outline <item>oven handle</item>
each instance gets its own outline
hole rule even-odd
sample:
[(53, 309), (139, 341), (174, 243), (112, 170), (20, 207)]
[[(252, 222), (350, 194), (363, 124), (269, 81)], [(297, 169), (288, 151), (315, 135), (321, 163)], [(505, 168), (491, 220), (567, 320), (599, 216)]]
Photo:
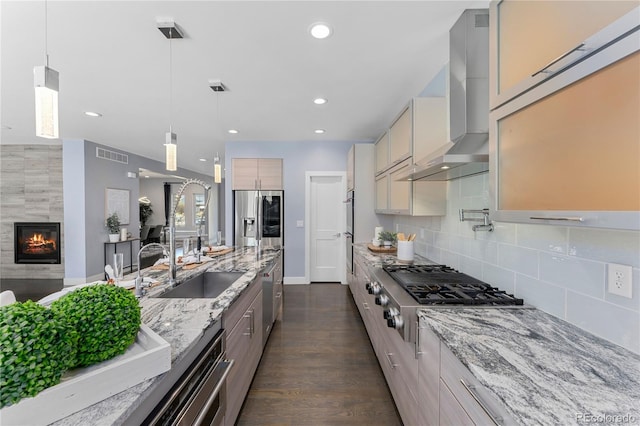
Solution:
[(225, 370), (225, 371), (216, 385), (210, 396), (205, 403), (194, 423), (194, 425), (200, 425), (204, 419), (208, 411), (213, 403), (220, 392), (225, 382), (227, 377), (231, 370), (236, 360), (225, 360), (220, 363), (228, 363), (228, 365)]

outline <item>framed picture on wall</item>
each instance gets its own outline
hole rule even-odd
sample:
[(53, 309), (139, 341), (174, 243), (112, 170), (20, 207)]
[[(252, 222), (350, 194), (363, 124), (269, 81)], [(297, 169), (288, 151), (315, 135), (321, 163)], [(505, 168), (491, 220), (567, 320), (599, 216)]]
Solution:
[(105, 191), (105, 219), (114, 212), (116, 212), (120, 221), (121, 225), (125, 225), (129, 224), (130, 194), (130, 190), (106, 188)]

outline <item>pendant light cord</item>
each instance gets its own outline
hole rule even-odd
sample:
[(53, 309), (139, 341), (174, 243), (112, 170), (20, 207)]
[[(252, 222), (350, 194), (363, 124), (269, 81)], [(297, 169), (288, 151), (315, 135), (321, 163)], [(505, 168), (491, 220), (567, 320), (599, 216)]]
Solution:
[(47, 68), (49, 66), (48, 47), (48, 5), (47, 0), (44, 1), (45, 27), (44, 35), (45, 41), (45, 62)]
[(169, 28), (169, 69), (170, 73), (169, 78), (169, 108), (170, 128), (170, 132), (172, 132), (172, 28)]

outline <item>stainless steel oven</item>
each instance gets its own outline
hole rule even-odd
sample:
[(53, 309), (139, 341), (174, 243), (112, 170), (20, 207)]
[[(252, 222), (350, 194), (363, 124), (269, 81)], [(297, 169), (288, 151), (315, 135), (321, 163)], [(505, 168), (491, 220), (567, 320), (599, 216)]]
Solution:
[(211, 344), (204, 349), (161, 402), (142, 424), (149, 425), (222, 425), (224, 421), (226, 402), (226, 389), (225, 380), (233, 365), (234, 361), (225, 359), (225, 330), (220, 330)]

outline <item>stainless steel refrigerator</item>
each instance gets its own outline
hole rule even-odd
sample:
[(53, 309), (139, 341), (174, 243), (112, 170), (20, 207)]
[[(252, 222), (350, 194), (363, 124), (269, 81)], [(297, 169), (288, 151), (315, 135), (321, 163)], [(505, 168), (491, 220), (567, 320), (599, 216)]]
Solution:
[(283, 206), (284, 208), (283, 191), (270, 191), (236, 190), (233, 197), (234, 219), (234, 244), (239, 247), (253, 246), (272, 247), (283, 247), (284, 237)]

